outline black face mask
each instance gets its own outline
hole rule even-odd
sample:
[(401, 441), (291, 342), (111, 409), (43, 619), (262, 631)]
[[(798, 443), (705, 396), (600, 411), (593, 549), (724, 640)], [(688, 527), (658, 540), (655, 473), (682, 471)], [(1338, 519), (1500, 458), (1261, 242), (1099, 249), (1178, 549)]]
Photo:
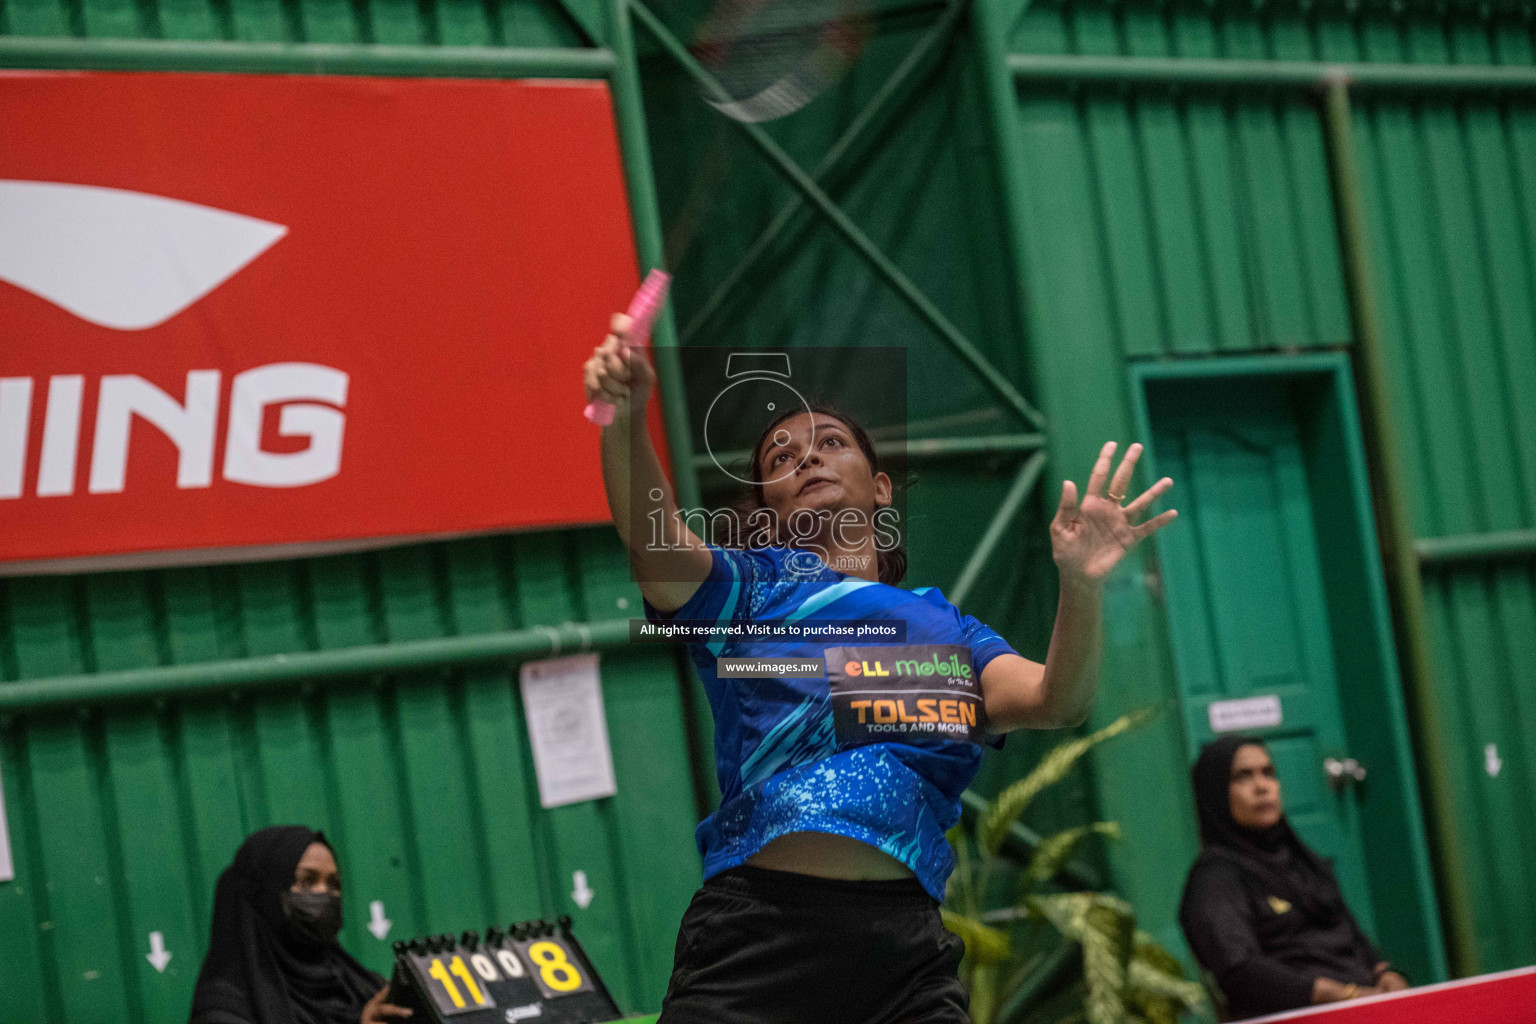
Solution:
[(286, 891), (281, 894), (282, 907), (289, 922), (300, 932), (310, 939), (323, 943), (334, 942), (342, 925), (341, 894), (326, 891), (318, 892), (302, 892)]

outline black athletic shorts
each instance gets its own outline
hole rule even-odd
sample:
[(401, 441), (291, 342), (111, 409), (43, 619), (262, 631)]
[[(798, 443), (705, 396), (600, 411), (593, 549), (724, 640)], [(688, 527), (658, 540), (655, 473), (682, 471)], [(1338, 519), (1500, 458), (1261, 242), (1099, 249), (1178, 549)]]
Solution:
[(964, 943), (942, 925), (938, 904), (915, 879), (849, 882), (744, 866), (710, 877), (694, 897), (680, 926), (673, 970), (659, 1024), (968, 1024), (968, 995), (957, 977)]

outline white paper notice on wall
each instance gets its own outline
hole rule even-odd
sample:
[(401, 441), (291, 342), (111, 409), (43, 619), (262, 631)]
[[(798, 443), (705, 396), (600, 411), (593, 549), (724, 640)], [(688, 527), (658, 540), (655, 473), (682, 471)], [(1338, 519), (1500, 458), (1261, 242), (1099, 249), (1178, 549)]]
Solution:
[(521, 686), (542, 806), (546, 809), (615, 795), (616, 786), (596, 653), (523, 663), (521, 670)]
[(0, 780), (0, 883), (14, 880), (14, 866), (8, 830), (4, 799), (3, 780)]
[(1282, 724), (1282, 710), (1280, 698), (1275, 694), (1214, 702), (1208, 706), (1209, 723), (1213, 732), (1219, 733), (1277, 727)]

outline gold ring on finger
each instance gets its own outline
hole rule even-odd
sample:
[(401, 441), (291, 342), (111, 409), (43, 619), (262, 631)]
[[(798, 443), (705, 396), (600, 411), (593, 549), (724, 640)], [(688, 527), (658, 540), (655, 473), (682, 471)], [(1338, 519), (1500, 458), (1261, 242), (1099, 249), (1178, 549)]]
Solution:
[(1118, 495), (1108, 492), (1106, 496), (1117, 503), (1123, 503), (1126, 497), (1123, 493)]

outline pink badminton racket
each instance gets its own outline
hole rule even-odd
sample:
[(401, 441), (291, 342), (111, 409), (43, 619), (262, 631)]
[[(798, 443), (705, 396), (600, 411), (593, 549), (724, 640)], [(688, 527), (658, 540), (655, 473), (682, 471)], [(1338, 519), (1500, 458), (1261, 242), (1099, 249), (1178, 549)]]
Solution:
[[(655, 318), (664, 302), (671, 279), (670, 275), (659, 269), (653, 269), (648, 274), (635, 294), (626, 312), (632, 322), (629, 334), (629, 344), (641, 348), (647, 344)], [(605, 427), (612, 423), (615, 411), (614, 404), (599, 400), (586, 405), (584, 415), (590, 422)]]

